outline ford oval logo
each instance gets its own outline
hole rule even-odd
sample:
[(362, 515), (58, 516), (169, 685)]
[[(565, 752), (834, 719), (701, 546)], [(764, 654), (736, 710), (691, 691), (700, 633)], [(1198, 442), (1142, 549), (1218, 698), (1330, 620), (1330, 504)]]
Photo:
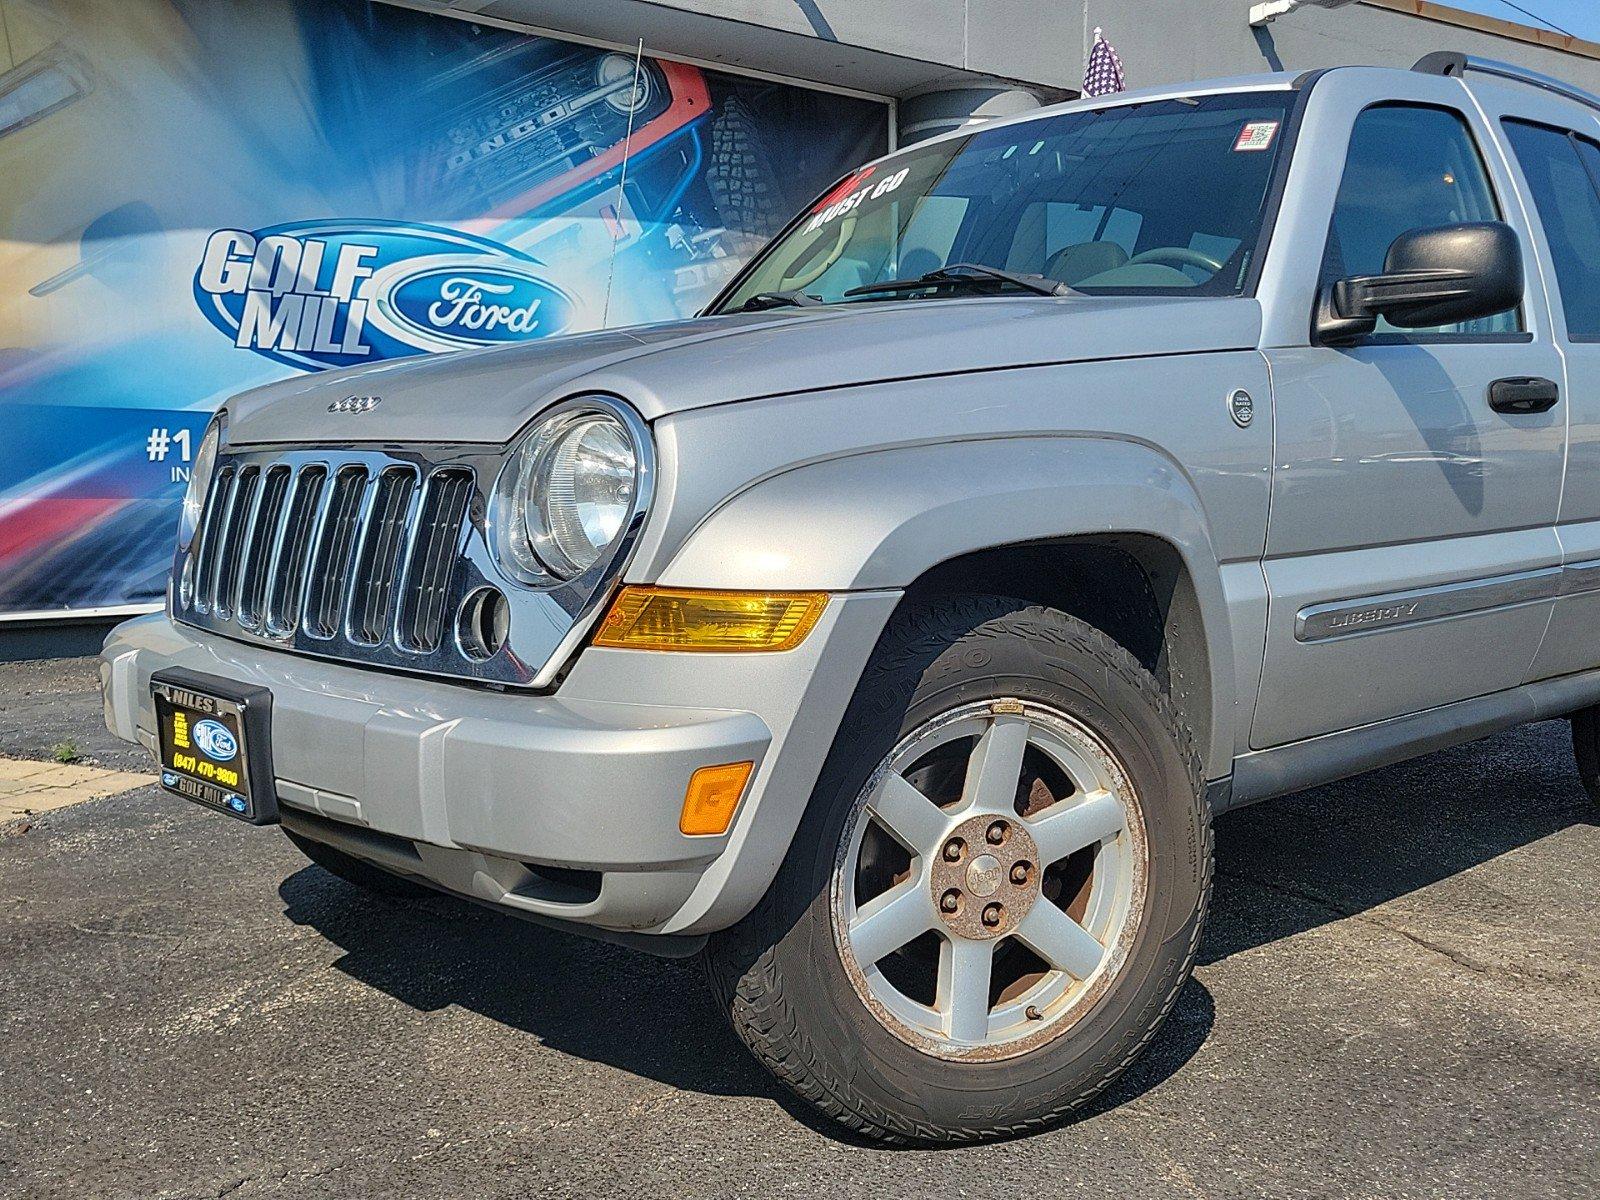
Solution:
[(396, 282), (379, 312), (395, 322), (401, 332), (420, 341), (437, 341), (469, 346), (522, 341), (570, 326), (572, 303), (566, 295), (531, 271), (505, 265), (465, 270), (457, 266), (430, 266)]
[(542, 263), (512, 246), (443, 227), (375, 220), (300, 222), (254, 231), (224, 229), (211, 233), (195, 277), (194, 298), (208, 320), (237, 346), (299, 368), (339, 368), (423, 353), (492, 346), (553, 336), (581, 324), (578, 302), (544, 276)]
[(214, 720), (207, 719), (197, 723), (192, 730), (192, 740), (208, 758), (218, 762), (229, 762), (237, 756), (237, 741), (231, 732), (222, 724)]

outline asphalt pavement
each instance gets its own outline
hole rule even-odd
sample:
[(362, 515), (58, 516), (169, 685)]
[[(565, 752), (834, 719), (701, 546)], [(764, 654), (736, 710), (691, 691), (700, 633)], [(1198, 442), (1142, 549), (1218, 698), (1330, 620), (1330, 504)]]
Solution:
[[(1152, 1050), (1079, 1122), (1011, 1144), (946, 1151), (888, 1150), (855, 1143), (814, 1120), (746, 1058), (709, 1003), (693, 962), (663, 961), (525, 924), (442, 897), (408, 904), (369, 897), (307, 863), (277, 831), (252, 829), (146, 788), (0, 826), (0, 1197), (771, 1197), (1600, 1197), (1600, 816), (1577, 784), (1563, 723), (1549, 722), (1220, 818), (1216, 897), (1197, 972)], [(103, 766), (146, 769), (149, 759), (102, 733), (91, 661), (0, 665), (0, 755), (40, 757), (68, 737)]]

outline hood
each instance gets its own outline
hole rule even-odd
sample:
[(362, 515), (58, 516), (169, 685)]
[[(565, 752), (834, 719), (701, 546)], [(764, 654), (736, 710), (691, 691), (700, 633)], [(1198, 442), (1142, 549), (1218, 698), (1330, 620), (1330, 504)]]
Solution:
[[(1261, 332), (1261, 308), (1254, 299), (1138, 297), (1021, 297), (856, 304), (722, 316), (563, 337), (508, 347), (403, 360), (296, 378), (245, 393), (229, 402), (229, 444), (294, 443), (500, 443), (509, 440), (542, 409), (577, 392), (615, 393), (633, 403), (647, 420), (684, 410), (758, 398), (899, 379), (1069, 362), (1256, 348)], [(329, 404), (353, 395), (382, 397), (379, 405), (366, 412), (330, 413)]]

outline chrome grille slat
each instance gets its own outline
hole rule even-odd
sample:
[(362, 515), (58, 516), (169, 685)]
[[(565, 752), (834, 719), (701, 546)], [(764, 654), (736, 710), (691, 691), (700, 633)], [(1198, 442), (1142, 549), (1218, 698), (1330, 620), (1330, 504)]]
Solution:
[(318, 542), (315, 561), (311, 570), (305, 627), (315, 638), (332, 639), (341, 628), (353, 556), (369, 480), (366, 468), (359, 466), (348, 466), (339, 470), (333, 481), (328, 510)]
[(319, 519), (328, 471), (325, 465), (313, 464), (302, 468), (296, 480), (294, 494), (288, 509), (277, 559), (272, 569), (265, 616), (265, 629), (274, 636), (288, 636), (297, 628), (301, 620), (307, 573)]
[(352, 587), (349, 632), (353, 641), (375, 646), (385, 640), (389, 629), (401, 558), (405, 545), (417, 483), (416, 473), (402, 466), (384, 470), (379, 477), (370, 516), (366, 522)]
[(461, 470), (443, 470), (431, 476), (420, 509), (412, 551), (404, 573), (397, 625), (397, 640), (403, 648), (418, 653), (432, 653), (440, 643), (453, 563), (473, 490), (472, 474)]
[(245, 544), (245, 537), (254, 515), (257, 488), (261, 473), (260, 468), (250, 464), (238, 471), (221, 544), (218, 548), (218, 569), (214, 580), (213, 611), (221, 619), (230, 620), (236, 610), (241, 573), (241, 562), (248, 548)]
[(235, 470), (231, 466), (219, 470), (207, 498), (196, 542), (189, 565), (193, 582), (193, 603), (200, 612), (210, 611), (214, 595), (215, 572), (218, 562), (217, 544), (231, 497)]
[(256, 510), (250, 523), (248, 540), (242, 551), (243, 567), (236, 620), (242, 627), (252, 630), (260, 628), (270, 563), (275, 560), (281, 533), (281, 518), (291, 479), (290, 468), (281, 464), (270, 467), (262, 478)]

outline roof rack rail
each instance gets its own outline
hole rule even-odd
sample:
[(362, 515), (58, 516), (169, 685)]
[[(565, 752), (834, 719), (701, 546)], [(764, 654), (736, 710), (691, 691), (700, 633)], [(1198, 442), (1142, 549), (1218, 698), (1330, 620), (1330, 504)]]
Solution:
[(1449, 51), (1437, 51), (1425, 55), (1414, 64), (1412, 70), (1420, 73), (1459, 78), (1470, 72), (1493, 76), (1525, 84), (1563, 97), (1596, 109), (1600, 109), (1600, 97), (1565, 81), (1515, 64)]

